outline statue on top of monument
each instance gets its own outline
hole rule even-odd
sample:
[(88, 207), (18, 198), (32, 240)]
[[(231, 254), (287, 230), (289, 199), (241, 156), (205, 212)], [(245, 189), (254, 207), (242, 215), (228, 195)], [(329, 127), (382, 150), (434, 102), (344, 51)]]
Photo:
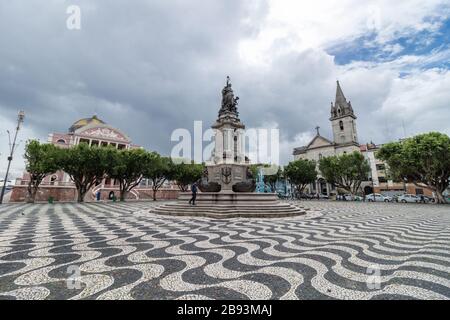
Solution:
[(228, 75), (226, 85), (223, 89), (222, 92), (222, 106), (220, 111), (220, 115), (226, 112), (238, 113), (237, 112), (237, 107), (239, 99), (239, 97), (234, 98), (234, 92), (233, 92), (230, 78)]

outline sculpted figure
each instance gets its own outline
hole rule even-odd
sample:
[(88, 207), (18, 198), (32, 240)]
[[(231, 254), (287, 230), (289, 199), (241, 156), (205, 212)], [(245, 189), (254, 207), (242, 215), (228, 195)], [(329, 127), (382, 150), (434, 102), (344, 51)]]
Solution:
[(230, 82), (230, 78), (228, 75), (226, 85), (223, 89), (222, 92), (222, 106), (220, 112), (221, 114), (228, 111), (229, 112), (237, 112), (237, 108), (236, 107), (238, 103), (239, 97), (234, 98), (234, 93), (232, 89), (231, 80)]

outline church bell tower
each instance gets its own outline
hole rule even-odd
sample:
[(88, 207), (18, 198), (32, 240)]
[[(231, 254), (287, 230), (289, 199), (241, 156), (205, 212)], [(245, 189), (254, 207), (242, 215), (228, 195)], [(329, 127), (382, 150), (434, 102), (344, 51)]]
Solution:
[(339, 81), (338, 80), (337, 85), (336, 97), (335, 104), (331, 103), (331, 115), (330, 120), (332, 124), (333, 135), (334, 141), (337, 147), (359, 146), (356, 125), (356, 121), (357, 117), (355, 115), (350, 101), (347, 101), (341, 88)]

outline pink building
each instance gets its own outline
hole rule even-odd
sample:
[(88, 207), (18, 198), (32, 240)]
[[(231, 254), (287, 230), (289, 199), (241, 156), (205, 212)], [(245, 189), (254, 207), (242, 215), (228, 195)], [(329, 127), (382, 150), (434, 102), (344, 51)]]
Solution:
[[(140, 148), (139, 146), (133, 145), (131, 139), (122, 131), (107, 124), (96, 116), (79, 120), (74, 123), (69, 129), (68, 133), (53, 133), (48, 135), (48, 143), (56, 145), (62, 148), (69, 148), (77, 145), (81, 143), (86, 143), (92, 146), (113, 146), (119, 149), (125, 149)], [(76, 189), (68, 174), (62, 171), (59, 171), (45, 178), (41, 185), (36, 198), (37, 201), (46, 201), (51, 197), (56, 201), (75, 201), (76, 197)], [(95, 201), (97, 192), (100, 191), (102, 200), (108, 200), (113, 192), (117, 197), (119, 193), (118, 184), (112, 179), (106, 178), (98, 185), (88, 192), (85, 201)], [(27, 190), (26, 190), (29, 180), (29, 175), (26, 171), (21, 179), (17, 179), (12, 191), (10, 202), (22, 202), (26, 200)], [(133, 190), (128, 196), (130, 199), (139, 200), (151, 199), (152, 195), (151, 182), (143, 180), (139, 186)], [(158, 199), (176, 199), (178, 195), (178, 191), (175, 186), (167, 182), (165, 186), (159, 191)]]

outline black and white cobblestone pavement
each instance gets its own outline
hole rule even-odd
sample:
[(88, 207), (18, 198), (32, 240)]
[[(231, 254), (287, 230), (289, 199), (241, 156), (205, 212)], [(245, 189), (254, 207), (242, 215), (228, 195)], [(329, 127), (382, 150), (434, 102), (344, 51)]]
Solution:
[(313, 212), (303, 217), (276, 219), (240, 219), (218, 220), (203, 218), (181, 218), (153, 215), (147, 212), (154, 203), (29, 205), (19, 204), (0, 206), (0, 299), (450, 299), (450, 207), (430, 205), (377, 204), (326, 202), (304, 202)]

